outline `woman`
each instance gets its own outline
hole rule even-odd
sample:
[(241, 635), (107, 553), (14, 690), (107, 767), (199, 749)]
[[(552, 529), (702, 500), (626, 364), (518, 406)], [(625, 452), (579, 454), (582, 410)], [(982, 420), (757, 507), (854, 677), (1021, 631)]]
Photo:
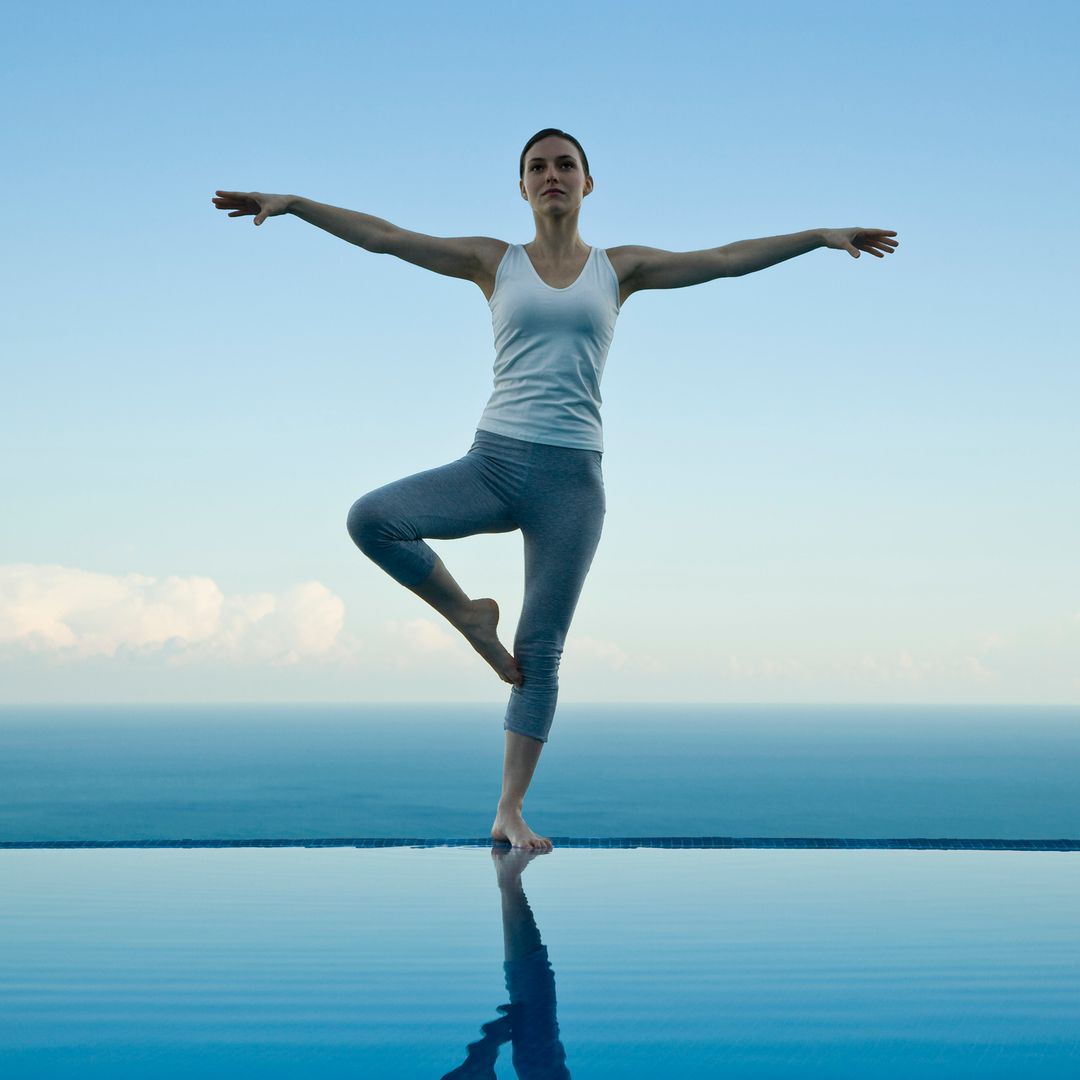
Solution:
[[(391, 254), (436, 273), (472, 280), (491, 306), (496, 349), (493, 390), (467, 455), (453, 462), (388, 484), (361, 497), (351, 508), (346, 525), (356, 545), (378, 565), (442, 614), (512, 688), (506, 714), (503, 789), (490, 836), (515, 847), (551, 850), (551, 840), (535, 833), (522, 818), (523, 800), (554, 718), (562, 646), (600, 538), (606, 506), (602, 473), (601, 379), (617, 316), (627, 297), (640, 290), (678, 288), (750, 273), (822, 246), (882, 256), (896, 247), (895, 232), (876, 229), (820, 229), (689, 252), (673, 252), (638, 246), (599, 249), (585, 245), (577, 231), (581, 204), (594, 187), (585, 153), (576, 137), (548, 127), (528, 140), (519, 158), (519, 191), (533, 212), (536, 236), (525, 246), (485, 237), (441, 238), (408, 231), (379, 218), (289, 195), (218, 191), (213, 203), (233, 216), (255, 215), (254, 225), (287, 212), (372, 252)], [(512, 656), (497, 638), (499, 610), (494, 598), (468, 599), (424, 538), (444, 539), (522, 530), (525, 550), (525, 593)]]

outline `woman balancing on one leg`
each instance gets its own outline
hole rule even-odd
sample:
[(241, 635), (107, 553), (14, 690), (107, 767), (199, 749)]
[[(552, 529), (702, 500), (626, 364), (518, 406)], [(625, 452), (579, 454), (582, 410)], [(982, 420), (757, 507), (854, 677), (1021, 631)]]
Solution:
[[(550, 850), (552, 842), (531, 830), (522, 817), (523, 800), (553, 721), (558, 692), (558, 669), (567, 632), (602, 532), (606, 500), (602, 474), (601, 377), (620, 307), (634, 291), (685, 287), (756, 271), (823, 246), (881, 257), (896, 248), (895, 231), (857, 228), (817, 229), (683, 253), (629, 245), (604, 250), (584, 245), (577, 228), (582, 203), (594, 186), (584, 151), (574, 136), (548, 127), (529, 139), (519, 160), (520, 193), (532, 210), (537, 235), (525, 246), (485, 237), (441, 238), (408, 231), (379, 218), (293, 196), (219, 190), (213, 203), (233, 216), (256, 215), (254, 225), (287, 212), (374, 253), (391, 254), (425, 269), (474, 282), (489, 301), (495, 338), (494, 388), (468, 453), (460, 459), (383, 486), (359, 498), (348, 513), (348, 532), (363, 552), (452, 623), (512, 689), (506, 714), (503, 788), (491, 836), (516, 847)], [(525, 593), (512, 656), (497, 639), (499, 609), (494, 599), (469, 599), (424, 539), (447, 539), (517, 530), (524, 536)]]

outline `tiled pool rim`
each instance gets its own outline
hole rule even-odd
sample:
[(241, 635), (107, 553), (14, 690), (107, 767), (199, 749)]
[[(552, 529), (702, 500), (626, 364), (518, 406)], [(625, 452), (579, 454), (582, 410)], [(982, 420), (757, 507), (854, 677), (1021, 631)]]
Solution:
[[(846, 838), (797, 837), (793, 838), (718, 837), (550, 837), (555, 848), (628, 848), (707, 849), (752, 848), (777, 849), (871, 849), (1017, 851), (1080, 851), (1080, 839)], [(173, 839), (32, 841), (0, 841), (0, 850), (31, 849), (160, 848), (279, 848), (292, 847), (315, 848), (342, 847), (369, 848), (412, 847), (508, 847), (507, 842), (498, 843), (488, 838), (396, 838)]]

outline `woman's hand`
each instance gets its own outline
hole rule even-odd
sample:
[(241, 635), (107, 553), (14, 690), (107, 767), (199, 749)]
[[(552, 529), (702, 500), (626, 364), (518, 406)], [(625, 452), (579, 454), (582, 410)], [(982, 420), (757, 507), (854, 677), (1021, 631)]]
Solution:
[(870, 252), (880, 257), (898, 247), (898, 242), (889, 238), (897, 236), (896, 231), (890, 230), (855, 228), (846, 229), (826, 229), (821, 231), (826, 247), (847, 250), (853, 257), (858, 258), (860, 250)]
[(218, 190), (213, 201), (218, 209), (231, 211), (228, 217), (256, 215), (254, 223), (258, 227), (266, 218), (284, 214), (288, 212), (291, 196), (274, 194), (265, 194), (257, 192), (235, 192)]

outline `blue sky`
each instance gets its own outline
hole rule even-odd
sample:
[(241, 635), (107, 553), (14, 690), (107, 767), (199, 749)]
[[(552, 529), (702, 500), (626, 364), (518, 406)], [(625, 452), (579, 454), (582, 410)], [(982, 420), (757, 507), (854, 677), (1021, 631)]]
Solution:
[[(212, 5), (53, 4), (8, 8), (1, 81), (5, 96), (4, 417), (0, 466), (7, 512), (0, 540), (0, 701), (236, 700), (503, 701), (507, 688), (447, 623), (355, 549), (343, 526), (350, 503), (368, 489), (465, 454), (491, 387), (491, 315), (477, 286), (353, 247), (293, 217), (230, 219), (209, 201), (217, 188), (301, 194), (432, 234), (533, 239), (532, 215), (517, 192), (517, 155), (534, 130), (557, 125), (582, 140), (596, 185), (579, 219), (584, 243), (687, 250), (820, 227), (896, 228), (901, 247), (885, 259), (821, 249), (746, 277), (632, 296), (621, 311), (604, 378), (606, 529), (570, 631), (562, 667), (562, 701), (1080, 702), (1080, 594), (1076, 329), (1077, 9), (1068, 4), (693, 4), (580, 6), (261, 4), (249, 11)], [(522, 598), (521, 535), (432, 542), (469, 595), (498, 598), (509, 643)]]

